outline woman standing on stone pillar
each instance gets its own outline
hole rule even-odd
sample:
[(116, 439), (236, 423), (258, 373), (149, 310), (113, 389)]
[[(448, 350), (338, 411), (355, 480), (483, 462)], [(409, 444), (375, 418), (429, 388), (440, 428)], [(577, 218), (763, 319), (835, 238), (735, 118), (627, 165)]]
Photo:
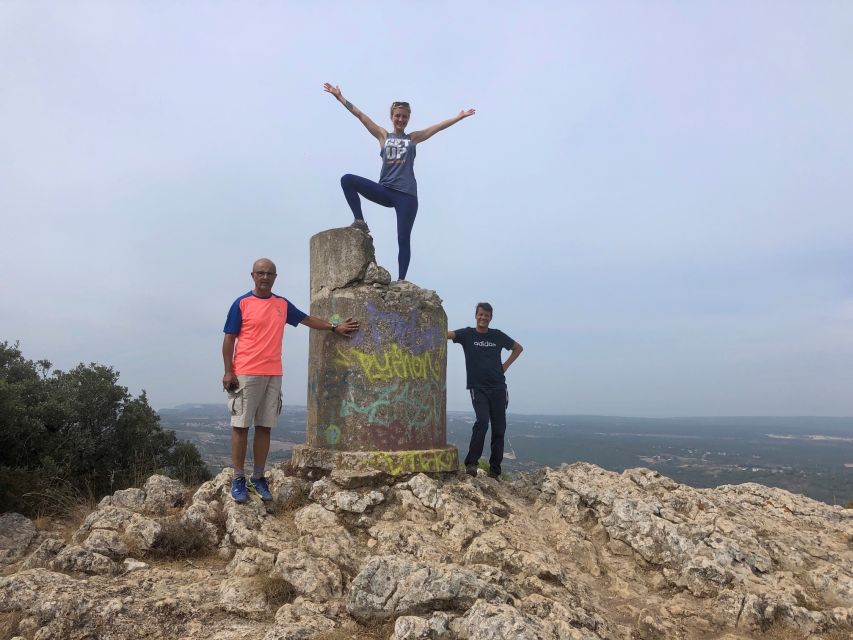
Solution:
[(416, 145), (465, 118), (475, 114), (475, 109), (461, 110), (458, 115), (422, 130), (406, 134), (405, 130), (411, 114), (409, 103), (396, 101), (391, 104), (390, 113), (393, 129), (391, 133), (376, 124), (365, 114), (343, 97), (339, 87), (325, 82), (324, 90), (332, 95), (349, 111), (353, 114), (380, 143), (380, 156), (383, 162), (378, 183), (356, 175), (346, 174), (341, 179), (342, 190), (355, 218), (351, 226), (367, 233), (369, 229), (362, 215), (360, 195), (377, 204), (395, 209), (397, 218), (399, 280), (405, 279), (411, 256), (410, 238), (418, 207), (417, 188), (413, 168), (416, 151)]

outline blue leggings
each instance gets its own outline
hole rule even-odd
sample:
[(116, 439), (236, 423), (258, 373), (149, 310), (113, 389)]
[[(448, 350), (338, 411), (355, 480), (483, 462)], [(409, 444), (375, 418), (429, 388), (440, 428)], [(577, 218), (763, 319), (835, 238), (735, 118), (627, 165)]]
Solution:
[(410, 238), (418, 207), (418, 197), (383, 186), (363, 177), (347, 174), (341, 178), (341, 185), (346, 199), (356, 219), (363, 220), (360, 195), (375, 203), (385, 207), (394, 207), (397, 217), (397, 231), (399, 251), (398, 256), (399, 278), (404, 279), (407, 272), (411, 257)]

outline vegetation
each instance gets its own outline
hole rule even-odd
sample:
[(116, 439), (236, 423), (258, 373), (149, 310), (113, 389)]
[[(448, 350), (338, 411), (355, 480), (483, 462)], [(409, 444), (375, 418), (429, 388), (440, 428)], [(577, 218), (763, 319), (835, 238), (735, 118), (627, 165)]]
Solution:
[(158, 415), (148, 403), (145, 392), (134, 398), (126, 388), (117, 384), (119, 374), (110, 367), (97, 364), (80, 365), (69, 371), (52, 370), (52, 364), (46, 360), (32, 361), (24, 358), (16, 343), (0, 342), (0, 512), (17, 511), (29, 515), (66, 511), (68, 506), (84, 500), (95, 500), (116, 490), (139, 484), (154, 472), (164, 473), (192, 485), (210, 478), (210, 473), (196, 448), (160, 427)]
[[(484, 458), (480, 458), (477, 465), (478, 469), (482, 469), (484, 471), (488, 474), (491, 470), (489, 461)], [(500, 480), (505, 481), (510, 481), (510, 476), (506, 472), (502, 471), (500, 475)]]
[(394, 631), (394, 621), (377, 622), (365, 625), (360, 624), (353, 627), (335, 629), (312, 636), (316, 640), (384, 640), (392, 635)]
[(211, 542), (203, 530), (199, 526), (186, 522), (176, 515), (158, 520), (162, 530), (148, 554), (153, 557), (165, 559), (183, 559), (205, 555), (211, 550)]
[(263, 594), (268, 606), (271, 610), (275, 611), (284, 604), (292, 602), (298, 593), (295, 588), (290, 582), (279, 576), (261, 575), (254, 578), (253, 585), (256, 590)]
[(10, 640), (18, 635), (19, 624), (24, 617), (22, 613), (15, 611), (6, 612), (0, 613), (0, 640)]

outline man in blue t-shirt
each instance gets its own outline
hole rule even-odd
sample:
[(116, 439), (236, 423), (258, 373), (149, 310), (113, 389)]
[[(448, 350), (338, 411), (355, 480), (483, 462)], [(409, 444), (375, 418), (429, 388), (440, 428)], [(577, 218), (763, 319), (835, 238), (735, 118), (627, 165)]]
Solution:
[[(489, 477), (497, 479), (501, 474), (506, 424), (506, 409), (508, 405), (508, 393), (505, 380), (505, 372), (524, 350), (521, 345), (499, 330), (489, 328), (493, 310), (489, 303), (482, 302), (477, 304), (475, 312), (476, 328), (469, 327), (447, 332), (447, 338), (455, 343), (461, 344), (465, 354), (467, 382), (476, 418), (472, 431), (468, 454), (465, 459), (466, 474), (476, 476), (477, 464), (483, 451), (486, 432), (491, 421), (492, 434)], [(511, 350), (506, 362), (501, 361), (501, 349)]]

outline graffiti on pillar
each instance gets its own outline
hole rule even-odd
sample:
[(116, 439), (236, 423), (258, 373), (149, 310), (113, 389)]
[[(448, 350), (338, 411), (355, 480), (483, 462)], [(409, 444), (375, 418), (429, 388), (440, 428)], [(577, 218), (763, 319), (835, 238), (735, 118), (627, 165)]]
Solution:
[(329, 424), (324, 430), (324, 437), (327, 443), (332, 446), (335, 446), (338, 442), (340, 440), (341, 432), (340, 428), (334, 424)]
[(362, 329), (352, 338), (352, 345), (358, 347), (362, 345), (380, 346), (390, 341), (396, 343), (405, 349), (416, 355), (432, 350), (444, 344), (446, 340), (446, 331), (441, 327), (433, 326), (419, 327), (417, 311), (413, 309), (406, 315), (391, 311), (382, 311), (377, 309), (373, 303), (368, 303), (366, 307), (366, 316), (362, 324)]
[[(370, 401), (365, 404), (358, 404), (352, 397), (351, 393), (349, 398), (342, 400), (339, 417), (344, 418), (354, 415), (362, 415), (368, 424), (390, 424), (391, 420), (383, 422), (382, 417), (391, 414), (398, 416), (405, 415), (407, 425), (416, 428), (432, 427), (440, 422), (440, 403), (442, 395), (438, 393), (438, 385), (435, 385), (435, 392), (423, 393), (413, 393), (411, 383), (405, 383), (393, 382), (380, 389), (371, 389)], [(387, 411), (390, 407), (394, 411)]]
[(309, 395), (316, 401), (324, 401), (335, 400), (348, 392), (350, 383), (348, 379), (351, 373), (349, 370), (337, 370), (332, 368), (314, 369), (309, 382)]
[(361, 319), (361, 329), (350, 340), (334, 343), (332, 360), (313, 371), (309, 381), (310, 402), (319, 416), (318, 440), (324, 447), (363, 448), (396, 451), (414, 449), (432, 449), (445, 443), (444, 421), (444, 366), (446, 355), (446, 329), (443, 322), (425, 327), (417, 325), (425, 320), (416, 309), (405, 314), (379, 310), (373, 303), (366, 303), (366, 318)]
[(372, 448), (388, 451), (396, 451), (410, 449), (430, 449), (444, 444), (443, 438), (437, 436), (434, 428), (416, 428), (406, 424), (402, 420), (396, 419), (387, 424), (370, 424), (362, 428), (368, 442)]
[(360, 371), (371, 382), (403, 379), (439, 380), (441, 377), (443, 357), (446, 350), (445, 344), (436, 352), (425, 352), (421, 354), (415, 354), (402, 349), (396, 342), (387, 347), (380, 353), (366, 353), (353, 347), (336, 349), (338, 354), (335, 363), (340, 366)]
[(399, 475), (422, 472), (453, 472), (457, 470), (458, 460), (455, 450), (441, 450), (439, 451), (410, 451), (397, 453), (377, 452), (370, 456), (370, 466), (384, 470), (392, 475)]

